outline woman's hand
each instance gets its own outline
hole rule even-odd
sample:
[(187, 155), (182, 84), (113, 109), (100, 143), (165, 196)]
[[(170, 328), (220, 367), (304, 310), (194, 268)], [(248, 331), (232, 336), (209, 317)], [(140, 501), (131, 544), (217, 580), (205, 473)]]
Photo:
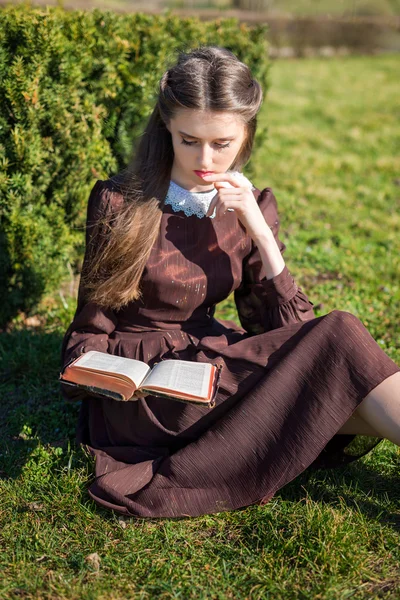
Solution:
[[(239, 181), (230, 173), (223, 173), (204, 176), (203, 180), (209, 182), (214, 182), (215, 186), (218, 191), (217, 195), (213, 198), (207, 211), (206, 216), (210, 216), (216, 207), (216, 219), (222, 218), (226, 211), (234, 209), (237, 217), (246, 229), (247, 233), (253, 240), (259, 250), (265, 273), (266, 278), (270, 279), (282, 272), (285, 264), (281, 253), (272, 231), (266, 222), (255, 197), (250, 187), (242, 187)], [(229, 188), (225, 187), (228, 182)]]
[[(206, 216), (212, 215), (216, 207), (216, 214), (215, 218), (218, 220), (223, 217), (228, 210), (234, 210), (237, 217), (246, 229), (249, 236), (255, 241), (273, 236), (273, 235), (259, 207), (256, 199), (250, 187), (243, 187), (239, 181), (230, 173), (223, 173), (204, 176), (203, 180), (210, 183), (214, 183), (218, 192), (211, 202), (208, 210)], [(229, 188), (225, 185), (230, 183)]]

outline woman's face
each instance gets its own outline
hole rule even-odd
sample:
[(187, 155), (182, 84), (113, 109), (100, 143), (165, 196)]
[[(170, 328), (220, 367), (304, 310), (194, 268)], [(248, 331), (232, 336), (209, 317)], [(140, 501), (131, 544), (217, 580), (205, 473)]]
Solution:
[(193, 192), (213, 189), (213, 185), (202, 180), (201, 172), (223, 173), (229, 169), (242, 147), (245, 140), (246, 132), (245, 126), (239, 118), (228, 112), (208, 112), (191, 109), (180, 109), (167, 127), (171, 134), (174, 152), (174, 158), (171, 175), (171, 179), (180, 186)]

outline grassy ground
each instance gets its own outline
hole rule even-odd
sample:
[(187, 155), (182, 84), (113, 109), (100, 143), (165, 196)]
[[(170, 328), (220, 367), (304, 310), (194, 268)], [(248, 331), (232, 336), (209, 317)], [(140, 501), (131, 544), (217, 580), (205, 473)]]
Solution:
[[(45, 326), (29, 329), (22, 318), (15, 320), (13, 331), (0, 337), (1, 374), (0, 431), (0, 598), (64, 599), (177, 598), (291, 599), (400, 598), (400, 455), (398, 447), (386, 441), (354, 464), (334, 471), (306, 472), (278, 493), (266, 506), (192, 519), (124, 520), (98, 508), (89, 500), (85, 489), (92, 476), (92, 461), (72, 445), (77, 407), (62, 403), (57, 384), (60, 340), (74, 310), (74, 298), (59, 296), (45, 301), (38, 316)], [(399, 271), (400, 187), (398, 149), (398, 58), (385, 57), (275, 62), (271, 74), (272, 87), (259, 122), (269, 127), (269, 142), (254, 155), (254, 183), (259, 187), (271, 186), (277, 196), (282, 222), (282, 239), (287, 245), (285, 259), (292, 273), (322, 315), (335, 308), (352, 311), (363, 321), (380, 346), (400, 364), (398, 329), (400, 306)], [(216, 312), (220, 318), (236, 318), (231, 297)]]

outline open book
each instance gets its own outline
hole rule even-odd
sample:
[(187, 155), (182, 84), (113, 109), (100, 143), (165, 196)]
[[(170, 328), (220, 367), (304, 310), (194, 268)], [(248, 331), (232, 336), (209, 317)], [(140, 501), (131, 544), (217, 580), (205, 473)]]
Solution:
[(143, 361), (112, 355), (107, 353), (95, 351), (89, 351), (80, 356), (65, 367), (59, 378), (64, 383), (85, 389), (90, 392), (123, 401), (136, 400), (142, 395), (149, 394), (186, 402), (206, 405), (212, 408), (215, 404), (215, 397), (218, 387), (222, 366), (204, 363), (172, 359), (168, 359), (155, 364), (152, 369)]

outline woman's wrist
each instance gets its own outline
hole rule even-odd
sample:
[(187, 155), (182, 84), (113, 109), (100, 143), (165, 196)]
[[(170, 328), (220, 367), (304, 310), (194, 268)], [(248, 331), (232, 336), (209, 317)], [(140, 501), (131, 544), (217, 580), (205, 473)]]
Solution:
[(253, 240), (259, 251), (262, 261), (267, 280), (271, 279), (281, 273), (286, 265), (272, 232), (269, 227)]

